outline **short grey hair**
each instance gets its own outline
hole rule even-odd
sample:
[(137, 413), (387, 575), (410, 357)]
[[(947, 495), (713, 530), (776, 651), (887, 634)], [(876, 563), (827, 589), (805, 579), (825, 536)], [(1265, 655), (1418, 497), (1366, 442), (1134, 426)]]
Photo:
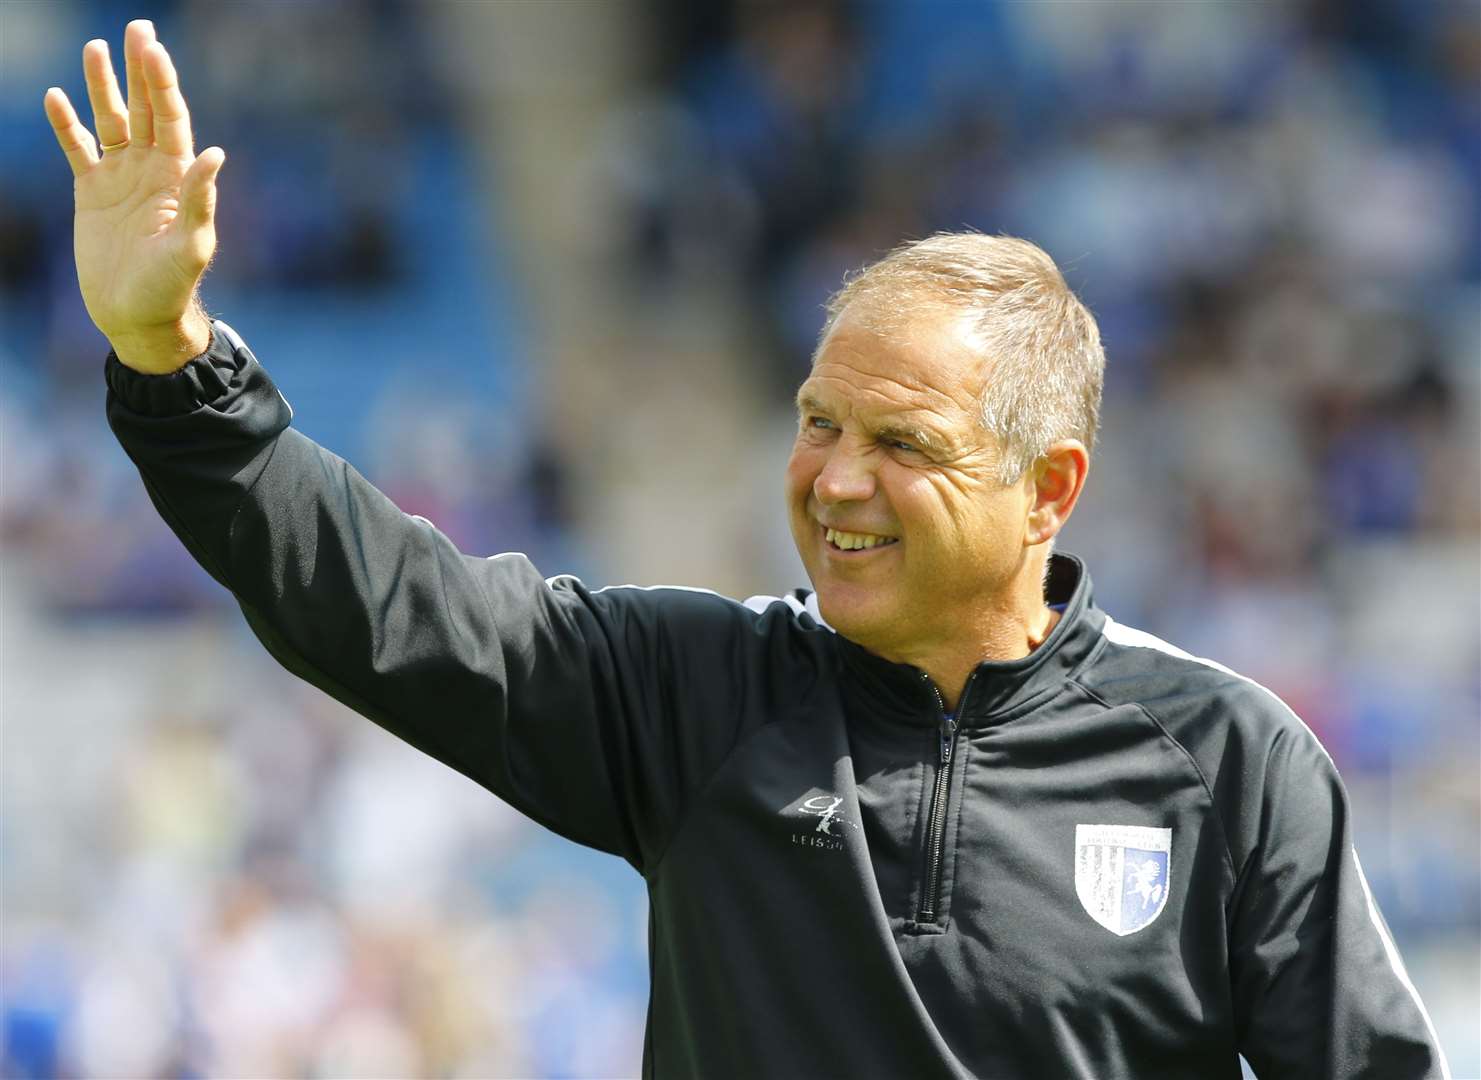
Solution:
[(944, 232), (906, 243), (850, 276), (827, 303), (827, 318), (819, 337), (820, 349), (846, 307), (858, 301), (873, 326), (882, 331), (899, 328), (926, 306), (942, 306), (975, 316), (983, 353), (992, 364), (980, 403), (980, 421), (1006, 448), (1000, 479), (1013, 484), (1058, 439), (1075, 438), (1093, 451), (1098, 425), (1105, 359), (1096, 320), (1069, 287), (1054, 261), (1040, 248), (1025, 240), (1004, 236)]

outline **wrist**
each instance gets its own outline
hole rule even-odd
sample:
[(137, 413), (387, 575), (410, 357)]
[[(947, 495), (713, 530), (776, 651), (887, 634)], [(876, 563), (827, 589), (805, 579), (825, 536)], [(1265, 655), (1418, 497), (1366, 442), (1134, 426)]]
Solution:
[(206, 352), (212, 340), (211, 321), (202, 309), (192, 308), (176, 323), (107, 335), (120, 362), (127, 367), (144, 374), (157, 375), (168, 374), (178, 370), (191, 360)]

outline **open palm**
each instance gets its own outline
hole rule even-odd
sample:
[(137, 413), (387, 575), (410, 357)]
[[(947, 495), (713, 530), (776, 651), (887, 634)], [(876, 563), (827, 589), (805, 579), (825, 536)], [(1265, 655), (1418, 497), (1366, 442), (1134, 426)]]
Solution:
[[(189, 116), (170, 57), (147, 20), (130, 22), (125, 35), (128, 102), (123, 101), (104, 40), (89, 41), (83, 51), (83, 66), (97, 130), (97, 145), (62, 90), (52, 87), (45, 96), (45, 110), (75, 176), (74, 244), (80, 290), (91, 319), (114, 344), (166, 339), (191, 320), (196, 287), (215, 249), (215, 178), (226, 155), (216, 146), (195, 156)], [(200, 332), (205, 317), (195, 313), (196, 332)], [(161, 367), (174, 366), (174, 360), (160, 356)]]

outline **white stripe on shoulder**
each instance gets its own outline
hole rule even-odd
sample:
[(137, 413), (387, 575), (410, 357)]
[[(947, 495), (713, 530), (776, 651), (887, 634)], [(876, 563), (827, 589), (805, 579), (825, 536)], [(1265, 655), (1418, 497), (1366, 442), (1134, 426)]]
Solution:
[(765, 611), (767, 607), (779, 602), (785, 604), (794, 615), (803, 614), (803, 605), (792, 595), (781, 597), (760, 594), (749, 597), (743, 602), (743, 606), (759, 614)]
[[(632, 590), (649, 591), (670, 590), (710, 595), (734, 603), (740, 603), (735, 599), (705, 588), (676, 585), (657, 585), (615, 584), (600, 587), (590, 590), (593, 594), (616, 590)], [(580, 582), (579, 576), (571, 573), (561, 573), (545, 578), (545, 585), (553, 587), (555, 583), (561, 580), (568, 580)], [(524, 553), (510, 552), (488, 557), (491, 559), (502, 558), (508, 555), (517, 555), (528, 558)]]
[(1151, 649), (1212, 668), (1253, 686), (1268, 696), (1306, 732), (1328, 760), (1332, 762), (1331, 756), (1317, 736), (1299, 715), (1278, 695), (1260, 683), (1213, 660), (1191, 654), (1145, 631), (1120, 624), (1106, 614), (1102, 634), (1111, 642), (1125, 646)]
[(1103, 633), (1105, 637), (1115, 643), (1127, 646), (1148, 648), (1205, 665), (1237, 677), (1241, 677), (1223, 665), (1209, 659), (1195, 656), (1148, 632), (1119, 623), (1107, 614), (1104, 621)]
[(821, 614), (819, 604), (817, 592), (812, 592), (808, 596), (804, 605), (804, 611), (812, 617), (818, 624), (831, 632), (836, 632)]
[(810, 593), (805, 601), (801, 601), (792, 593), (780, 597), (762, 595), (752, 596), (744, 602), (746, 607), (759, 613), (774, 603), (784, 603), (794, 615), (807, 615), (823, 628), (833, 633), (833, 628), (822, 617), (819, 608), (816, 593)]
[(1395, 976), (1411, 997), (1422, 1018), (1440, 1066), (1442, 1080), (1451, 1080), (1449, 1065), (1435, 1028), (1415, 986), (1411, 980), (1399, 954), (1395, 943), (1383, 923), (1362, 869), (1355, 847), (1349, 847), (1366, 902), (1367, 910), (1371, 922), (1380, 939), (1388, 962)]
[[(592, 593), (598, 593), (616, 590), (664, 591), (677, 591), (712, 596), (726, 601), (733, 604), (741, 604), (737, 600), (706, 588), (689, 586), (661, 584), (645, 586), (625, 583), (605, 586), (594, 589)], [(568, 577), (572, 575), (561, 575)]]
[[(758, 594), (741, 601), (706, 588), (677, 585), (654, 585), (617, 584), (600, 587), (591, 591), (597, 593), (615, 590), (632, 590), (651, 591), (670, 590), (711, 596), (743, 607), (759, 615), (774, 603), (784, 603), (794, 615), (808, 615), (824, 628), (832, 632), (833, 628), (823, 618), (819, 610), (815, 593), (809, 595), (805, 602), (798, 600), (795, 595), (777, 596)], [(545, 579), (546, 586), (553, 586), (560, 579), (580, 580), (574, 574), (557, 574)], [(488, 558), (503, 558), (503, 554)]]
[[(1104, 635), (1108, 640), (1124, 646), (1148, 648), (1210, 667), (1253, 685), (1268, 695), (1304, 729), (1331, 762), (1331, 757), (1309, 726), (1277, 695), (1262, 685), (1214, 661), (1193, 655), (1149, 633), (1117, 623), (1108, 615), (1105, 620)], [(1424, 1021), (1428, 1034), (1438, 1056), (1443, 1080), (1452, 1080), (1448, 1064), (1429, 1015), (1401, 960), (1395, 944), (1385, 928), (1362, 870), (1355, 847), (1350, 848), (1365, 899), (1370, 920), (1379, 938), (1390, 967), (1396, 978), (1413, 1000)]]
[[(707, 588), (664, 584), (657, 585), (613, 584), (592, 590), (593, 594), (619, 590), (635, 590), (651, 592), (660, 591), (674, 591), (711, 596), (731, 604), (744, 607), (759, 614), (768, 605), (782, 598), (759, 596), (750, 598), (743, 602)], [(566, 573), (546, 580), (549, 585), (559, 577), (574, 577)]]

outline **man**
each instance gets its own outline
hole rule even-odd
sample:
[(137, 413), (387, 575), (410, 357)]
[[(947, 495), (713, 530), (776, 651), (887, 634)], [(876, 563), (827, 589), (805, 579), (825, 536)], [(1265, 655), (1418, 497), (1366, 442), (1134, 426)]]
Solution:
[(196, 157), (171, 61), (146, 22), (126, 31), (127, 109), (100, 41), (83, 50), (102, 156), (58, 89), (45, 105), (76, 176), (78, 272), (89, 313), (110, 340), (108, 416), (163, 516), (201, 563), (234, 594), (259, 638), (286, 666), (568, 838), (625, 857), (649, 884), (652, 993), (643, 1067), (650, 1076), (1238, 1077), (1241, 1052), (1262, 1077), (1446, 1076), (1435, 1034), (1369, 894), (1351, 844), (1346, 797), (1329, 758), (1297, 718), (1264, 688), (1112, 620), (1095, 607), (1085, 567), (1050, 547), (1080, 497), (1094, 440), (1103, 358), (1095, 324), (1046, 255), (1024, 241), (948, 235), (906, 246), (862, 273), (836, 296), (799, 403), (799, 431), (785, 481), (793, 534), (816, 591), (738, 603), (699, 590), (589, 589), (570, 577), (543, 579), (523, 556), (466, 557), (426, 521), (404, 515), (344, 462), (292, 430), (290, 409), (235, 331), (201, 313), (194, 288), (214, 249), (215, 147)]

